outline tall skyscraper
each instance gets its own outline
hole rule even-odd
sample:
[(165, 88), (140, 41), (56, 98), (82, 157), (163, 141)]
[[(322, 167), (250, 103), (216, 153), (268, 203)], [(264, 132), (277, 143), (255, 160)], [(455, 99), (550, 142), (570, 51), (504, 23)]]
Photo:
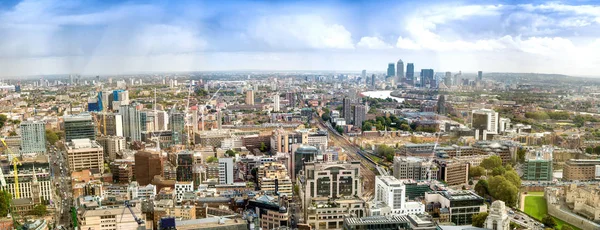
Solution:
[(363, 105), (356, 105), (354, 108), (354, 126), (356, 126), (360, 128), (362, 127), (362, 123), (365, 121), (366, 117), (366, 107)]
[(275, 112), (279, 112), (280, 110), (280, 96), (278, 92), (276, 92), (273, 97), (273, 101), (274, 105), (273, 106), (273, 111)]
[(141, 117), (140, 113), (134, 105), (121, 105), (119, 111), (123, 121), (123, 134), (127, 139), (127, 140), (131, 142), (136, 141), (141, 141)]
[(404, 65), (403, 61), (401, 59), (397, 61), (396, 68), (396, 75), (397, 79), (396, 82), (399, 83), (403, 82), (405, 80)]
[(231, 184), (234, 182), (233, 173), (233, 158), (220, 158), (218, 159), (219, 165), (219, 184)]
[(96, 132), (95, 125), (93, 119), (91, 115), (86, 113), (76, 115), (67, 115), (63, 118), (65, 133), (65, 142), (68, 142), (74, 139), (78, 139), (87, 138), (91, 140), (96, 140)]
[(25, 121), (20, 124), (21, 132), (21, 154), (38, 153), (46, 153), (46, 146), (45, 129), (45, 123), (41, 121)]
[(421, 72), (420, 76), (421, 78), (420, 83), (421, 81), (420, 87), (423, 88), (431, 88), (435, 87), (436, 83), (434, 77), (434, 70), (432, 69), (422, 69)]
[(185, 114), (180, 112), (178, 112), (173, 109), (170, 114), (169, 117), (169, 129), (171, 130), (172, 136), (172, 140), (173, 144), (178, 145), (186, 144), (187, 143), (187, 139), (185, 131)]
[(386, 78), (393, 77), (395, 77), (396, 73), (395, 75), (395, 70), (394, 63), (389, 63), (388, 66), (387, 70), (387, 74)]
[(477, 79), (478, 81), (482, 81), (483, 76), (481, 75), (483, 75), (482, 72), (483, 71), (478, 71), (478, 75)]
[(414, 65), (413, 63), (409, 63), (407, 64), (406, 73), (406, 80), (410, 86), (415, 84), (414, 73)]
[(366, 82), (366, 70), (362, 70), (361, 75), (362, 79), (365, 79)]
[(248, 90), (247, 92), (246, 90), (246, 94), (245, 103), (248, 105), (254, 105), (254, 91), (252, 90)]
[(453, 82), (452, 84), (452, 76), (451, 72), (446, 72), (445, 75), (444, 80), (444, 84), (448, 87), (452, 86)]
[(372, 74), (371, 79), (371, 86), (374, 88), (376, 84), (376, 79), (375, 74)]
[(342, 114), (344, 119), (347, 124), (351, 123), (352, 117), (351, 99), (347, 97), (346, 96), (343, 100), (342, 110), (343, 114)]
[(444, 95), (440, 95), (438, 99), (437, 106), (437, 110), (438, 114), (445, 115), (446, 113), (445, 101), (445, 97)]
[(288, 100), (288, 103), (290, 107), (295, 107), (296, 103), (296, 94), (293, 92), (287, 92), (286, 95), (286, 100)]

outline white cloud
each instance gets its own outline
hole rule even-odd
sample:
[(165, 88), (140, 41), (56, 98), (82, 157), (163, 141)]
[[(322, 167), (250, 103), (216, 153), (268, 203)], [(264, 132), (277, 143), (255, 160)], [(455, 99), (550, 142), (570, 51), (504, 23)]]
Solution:
[(403, 38), (401, 35), (397, 40), (396, 47), (399, 48), (403, 49), (416, 50), (421, 49), (421, 46), (415, 42), (410, 39), (406, 38)]
[(357, 47), (363, 48), (374, 49), (386, 49), (391, 48), (393, 47), (382, 40), (378, 37), (372, 37), (366, 36), (368, 37), (362, 37), (358, 43), (357, 42)]
[(320, 15), (274, 15), (259, 17), (249, 28), (247, 32), (251, 37), (264, 42), (272, 48), (287, 49), (303, 49), (307, 48), (318, 49), (326, 48), (339, 49), (353, 49), (354, 45), (352, 41), (351, 33), (342, 25), (328, 22)]

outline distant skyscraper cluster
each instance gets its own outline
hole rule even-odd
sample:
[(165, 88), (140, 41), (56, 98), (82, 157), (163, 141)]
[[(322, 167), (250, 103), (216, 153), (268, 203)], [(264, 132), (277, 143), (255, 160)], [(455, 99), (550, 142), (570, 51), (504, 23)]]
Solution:
[[(482, 82), (483, 76), (482, 71), (478, 71), (476, 81), (469, 81), (469, 79), (461, 79), (462, 73), (460, 72), (454, 75), (450, 72), (447, 72), (443, 75), (436, 76), (434, 69), (421, 69), (418, 77), (415, 77), (414, 63), (407, 63), (405, 69), (403, 60), (399, 59), (396, 63), (388, 63), (385, 78), (386, 82), (393, 82), (396, 84), (401, 84), (421, 88), (430, 88), (449, 87), (457, 85), (474, 85)], [(371, 86), (374, 87), (374, 74), (371, 80)], [(361, 76), (365, 79), (366, 72), (364, 69)], [(469, 83), (462, 82), (460, 81), (466, 81)]]

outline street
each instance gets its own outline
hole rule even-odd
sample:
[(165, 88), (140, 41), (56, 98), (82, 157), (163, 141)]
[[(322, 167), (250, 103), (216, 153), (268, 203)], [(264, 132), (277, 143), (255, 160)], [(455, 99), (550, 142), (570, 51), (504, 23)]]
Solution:
[(49, 157), (52, 179), (52, 183), (54, 187), (54, 194), (55, 198), (53, 200), (56, 212), (55, 217), (56, 222), (55, 227), (62, 226), (70, 228), (71, 220), (70, 209), (73, 203), (71, 191), (72, 191), (71, 182), (66, 159), (66, 152), (64, 152), (51, 145), (49, 148)]

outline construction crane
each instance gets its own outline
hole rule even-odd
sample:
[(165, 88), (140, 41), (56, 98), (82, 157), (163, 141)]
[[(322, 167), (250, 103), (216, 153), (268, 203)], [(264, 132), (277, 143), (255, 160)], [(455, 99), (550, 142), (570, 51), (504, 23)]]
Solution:
[[(7, 149), (10, 155), (12, 165), (13, 165), (14, 182), (15, 192), (14, 197), (15, 195), (15, 199), (20, 199), (20, 194), (18, 176), (18, 165), (21, 165), (21, 163), (17, 156), (16, 156), (8, 146), (3, 138), (0, 140), (2, 143)], [(3, 187), (6, 184), (3, 173), (2, 175), (2, 179), (0, 179), (2, 182)]]
[[(124, 206), (125, 204), (125, 206), (130, 212), (134, 218), (134, 219), (138, 224), (138, 226), (142, 226), (144, 224), (144, 220), (141, 219), (137, 217), (131, 207), (132, 207), (129, 201), (125, 201)], [(122, 214), (121, 219), (122, 221), (123, 216)]]

